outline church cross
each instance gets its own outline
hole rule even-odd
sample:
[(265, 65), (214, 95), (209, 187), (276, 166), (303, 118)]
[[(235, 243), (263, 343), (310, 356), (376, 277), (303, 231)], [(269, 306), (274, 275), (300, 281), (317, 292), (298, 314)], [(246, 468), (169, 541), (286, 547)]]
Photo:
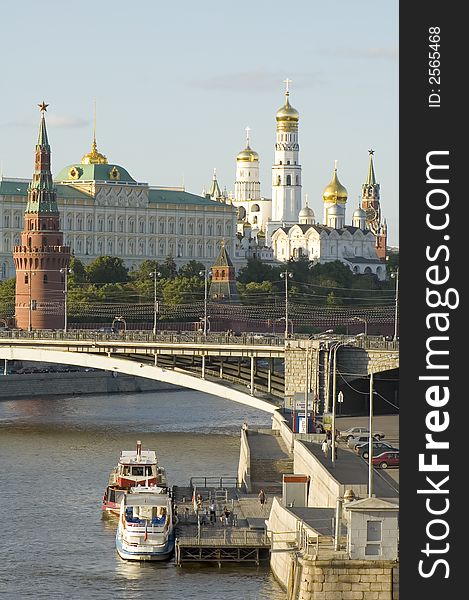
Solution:
[(287, 78), (283, 81), (286, 85), (286, 93), (289, 93), (289, 84), (293, 81), (288, 78)]
[(247, 147), (248, 146), (249, 146), (250, 139), (250, 135), (249, 135), (251, 130), (249, 126), (245, 128), (246, 134)]

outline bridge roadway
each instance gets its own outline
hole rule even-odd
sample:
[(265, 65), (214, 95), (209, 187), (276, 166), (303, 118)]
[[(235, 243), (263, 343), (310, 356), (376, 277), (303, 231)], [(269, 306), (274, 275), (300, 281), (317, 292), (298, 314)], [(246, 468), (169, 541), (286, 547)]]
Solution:
[[(300, 349), (308, 348), (315, 351), (317, 358), (330, 342), (350, 340), (350, 336), (334, 336), (329, 339), (298, 336), (285, 340), (283, 336), (244, 335), (239, 337), (226, 334), (211, 334), (206, 337), (199, 334), (176, 334), (154, 335), (150, 333), (130, 331), (117, 335), (81, 330), (63, 331), (35, 331), (29, 332), (15, 330), (0, 332), (0, 359), (48, 362), (95, 368), (157, 380), (230, 399), (271, 413), (284, 401), (286, 388), (285, 367), (287, 355), (291, 357)], [(366, 340), (360, 339), (354, 340), (355, 349), (367, 356), (374, 350), (379, 353), (389, 348), (390, 344), (382, 339), (369, 336)], [(305, 377), (295, 371), (291, 375), (299, 389), (304, 390)], [(300, 355), (300, 368), (305, 369), (304, 361)]]

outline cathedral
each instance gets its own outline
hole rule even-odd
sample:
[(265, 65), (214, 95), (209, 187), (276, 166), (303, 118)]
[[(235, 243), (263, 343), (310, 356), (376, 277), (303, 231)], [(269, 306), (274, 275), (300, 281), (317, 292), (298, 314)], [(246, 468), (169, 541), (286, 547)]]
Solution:
[(299, 113), (290, 103), (289, 81), (287, 78), (284, 105), (276, 112), (276, 137), (272, 170), (272, 199), (262, 197), (259, 170), (259, 155), (251, 146), (248, 127), (245, 148), (236, 156), (236, 177), (234, 194), (221, 193), (218, 182), (212, 184), (210, 195), (211, 199), (233, 204), (237, 209), (238, 217), (237, 225), (238, 241), (235, 255), (237, 259), (254, 257), (271, 262), (283, 262), (303, 256), (314, 262), (322, 264), (338, 260), (345, 264), (356, 274), (373, 274), (384, 280), (386, 276), (385, 262), (386, 258), (387, 226), (381, 215), (380, 186), (376, 180), (373, 159), (374, 150), (370, 150), (368, 173), (361, 191), (361, 202), (354, 212), (351, 223), (346, 225), (346, 206), (348, 195), (346, 188), (339, 182), (336, 164), (332, 179), (323, 192), (323, 210), (322, 223), (318, 222), (306, 199), (304, 206), (302, 199), (302, 170), (299, 158)]

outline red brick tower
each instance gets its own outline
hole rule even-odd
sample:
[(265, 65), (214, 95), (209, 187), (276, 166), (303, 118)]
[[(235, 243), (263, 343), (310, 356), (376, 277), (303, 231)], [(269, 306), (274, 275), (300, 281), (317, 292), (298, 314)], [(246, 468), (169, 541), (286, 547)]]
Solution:
[(50, 148), (48, 140), (45, 119), (45, 112), (48, 106), (44, 102), (39, 105), (41, 113), (39, 132), (35, 153), (35, 169), (32, 181), (28, 189), (28, 197), (24, 220), (24, 227), (20, 237), (20, 246), (15, 246), (13, 252), (16, 270), (16, 294), (15, 307), (16, 327), (23, 329), (58, 329), (64, 326), (65, 290), (65, 275), (59, 271), (68, 268), (70, 257), (70, 247), (63, 245), (63, 234), (59, 229), (59, 214), (50, 166)]
[(362, 208), (366, 214), (366, 220), (367, 228), (371, 230), (375, 236), (375, 246), (378, 257), (382, 260), (386, 260), (387, 244), (387, 226), (386, 221), (382, 218), (380, 202), (380, 185), (376, 181), (374, 169), (373, 158), (374, 150), (369, 150), (369, 168), (366, 182), (362, 186)]

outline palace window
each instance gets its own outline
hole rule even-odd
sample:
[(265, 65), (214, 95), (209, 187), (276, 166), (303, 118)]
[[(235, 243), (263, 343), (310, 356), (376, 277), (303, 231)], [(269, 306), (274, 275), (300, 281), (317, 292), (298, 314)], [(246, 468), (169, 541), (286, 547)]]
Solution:
[(18, 228), (20, 227), (20, 216), (19, 214), (15, 214), (14, 218), (15, 220), (15, 227)]
[(4, 225), (5, 227), (9, 227), (10, 225), (10, 216), (6, 214), (4, 216)]
[(143, 219), (142, 218), (139, 222), (139, 233), (144, 233), (145, 225), (145, 223)]
[(108, 231), (111, 232), (113, 231), (113, 221), (112, 219), (108, 219)]
[(165, 251), (165, 245), (164, 241), (160, 241), (159, 244), (159, 255), (162, 256), (164, 255)]
[(194, 224), (193, 220), (189, 220), (188, 225), (189, 234), (191, 234), (191, 236), (194, 232)]
[(119, 255), (123, 255), (124, 253), (124, 245), (122, 240), (121, 239), (118, 243), (118, 253)]
[(161, 217), (159, 220), (159, 232), (160, 234), (164, 234), (165, 232), (165, 223), (163, 219)]
[(99, 218), (98, 223), (98, 230), (99, 232), (103, 232), (104, 230), (104, 220), (103, 218)]
[(68, 217), (67, 218), (67, 228), (68, 230), (72, 230), (72, 217), (70, 216)]
[(168, 224), (169, 226), (169, 234), (174, 234), (175, 230), (175, 224), (173, 219), (170, 219)]
[(124, 231), (124, 222), (122, 218), (119, 218), (118, 223), (118, 229), (119, 233), (123, 233)]
[(184, 223), (181, 219), (179, 222), (179, 234), (182, 235), (184, 234)]
[(130, 233), (134, 233), (135, 224), (133, 219), (130, 219), (129, 222), (129, 231)]
[(197, 227), (198, 229), (198, 235), (202, 235), (203, 233), (203, 223), (202, 221), (198, 221)]
[(287, 175), (286, 178), (286, 184), (287, 186), (291, 186), (291, 175)]
[(155, 233), (155, 223), (153, 219), (151, 219), (149, 225), (151, 235)]
[(93, 230), (93, 219), (90, 217), (88, 217), (87, 222), (87, 230), (90, 232), (94, 231)]

